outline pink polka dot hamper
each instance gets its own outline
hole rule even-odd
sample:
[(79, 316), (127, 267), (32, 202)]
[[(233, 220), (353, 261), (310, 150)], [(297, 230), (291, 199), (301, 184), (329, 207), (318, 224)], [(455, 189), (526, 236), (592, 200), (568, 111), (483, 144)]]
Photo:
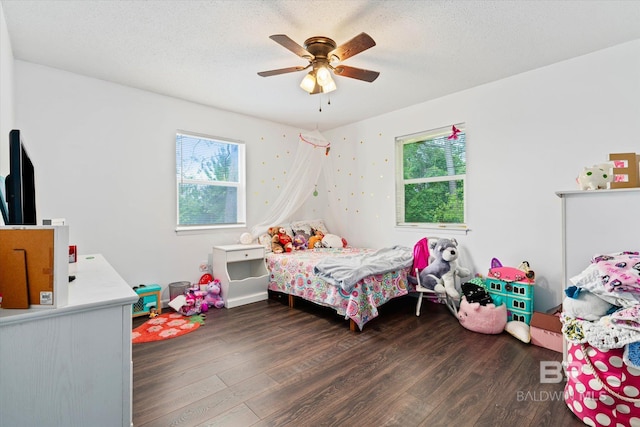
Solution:
[(587, 343), (579, 344), (569, 342), (566, 362), (567, 378), (564, 394), (566, 404), (573, 413), (587, 425), (592, 426), (640, 426), (640, 369), (630, 364), (625, 362), (624, 348), (600, 349), (592, 346)]

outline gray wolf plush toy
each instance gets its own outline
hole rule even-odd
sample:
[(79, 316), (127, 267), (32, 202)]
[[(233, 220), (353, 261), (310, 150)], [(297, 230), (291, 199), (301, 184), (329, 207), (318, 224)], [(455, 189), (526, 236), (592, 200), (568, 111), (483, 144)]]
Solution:
[(451, 297), (456, 301), (459, 301), (460, 295), (455, 286), (455, 275), (462, 277), (470, 276), (470, 271), (458, 265), (457, 262), (459, 255), (456, 239), (440, 239), (429, 241), (431, 259), (429, 265), (419, 272), (420, 281), (420, 285), (425, 288), (433, 290), (439, 293), (445, 293)]

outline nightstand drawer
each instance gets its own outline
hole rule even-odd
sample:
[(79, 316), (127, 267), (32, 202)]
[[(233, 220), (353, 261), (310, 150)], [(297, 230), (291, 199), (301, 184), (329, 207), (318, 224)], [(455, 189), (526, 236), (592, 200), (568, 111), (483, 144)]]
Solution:
[(256, 259), (264, 259), (264, 248), (251, 248), (253, 249), (236, 250), (227, 252), (227, 262), (235, 262)]

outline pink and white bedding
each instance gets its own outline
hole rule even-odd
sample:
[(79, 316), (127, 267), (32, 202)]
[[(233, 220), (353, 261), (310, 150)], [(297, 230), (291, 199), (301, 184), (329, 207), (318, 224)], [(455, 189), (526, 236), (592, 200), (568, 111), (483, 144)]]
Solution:
[(348, 291), (321, 278), (314, 272), (315, 268), (322, 260), (329, 259), (333, 262), (343, 257), (349, 262), (358, 257), (365, 258), (377, 254), (376, 249), (348, 248), (326, 248), (298, 251), (280, 254), (270, 253), (266, 255), (267, 268), (270, 273), (268, 286), (269, 290), (296, 296), (321, 305), (333, 308), (340, 315), (352, 320), (361, 331), (365, 323), (378, 316), (378, 307), (392, 299), (409, 293), (407, 276), (412, 263), (400, 263), (396, 269), (385, 268), (383, 272), (372, 274), (358, 280)]

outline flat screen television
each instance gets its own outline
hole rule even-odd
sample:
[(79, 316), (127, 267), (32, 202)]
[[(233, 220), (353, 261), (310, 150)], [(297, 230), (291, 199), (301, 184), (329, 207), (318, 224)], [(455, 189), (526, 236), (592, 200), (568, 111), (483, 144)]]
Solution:
[(9, 136), (9, 174), (5, 179), (5, 188), (6, 208), (0, 199), (3, 219), (6, 225), (37, 225), (36, 210), (35, 177), (34, 167), (23, 142), (19, 130), (11, 130)]

